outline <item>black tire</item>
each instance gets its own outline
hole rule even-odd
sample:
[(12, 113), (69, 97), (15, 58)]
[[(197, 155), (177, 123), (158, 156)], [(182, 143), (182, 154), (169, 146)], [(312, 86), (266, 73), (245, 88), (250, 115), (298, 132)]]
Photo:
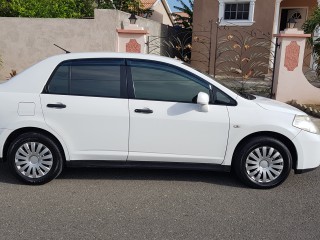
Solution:
[[(275, 187), (285, 181), (289, 174), (292, 168), (292, 157), (290, 152), (284, 143), (272, 137), (255, 137), (250, 139), (239, 147), (235, 153), (232, 166), (233, 170), (241, 181), (248, 186), (253, 188), (266, 189)], [(280, 155), (276, 156), (278, 152)], [(270, 151), (272, 154), (269, 155)]]
[[(64, 160), (61, 151), (55, 142), (50, 138), (44, 134), (38, 133), (28, 132), (30, 133), (25, 133), (19, 136), (10, 144), (7, 155), (7, 161), (10, 169), (13, 173), (19, 180), (29, 184), (37, 185), (46, 183), (52, 180), (58, 176), (61, 172), (63, 168), (63, 164)], [(32, 144), (39, 153), (37, 156), (35, 150), (30, 150)], [(25, 149), (26, 143), (29, 147), (30, 152)], [(41, 158), (50, 158), (45, 160), (38, 160)], [(23, 156), (19, 151), (24, 150)], [(45, 150), (50, 150), (46, 152), (40, 155)], [(21, 170), (26, 167), (26, 172)], [(30, 172), (28, 174), (28, 168), (31, 168)], [(26, 158), (21, 160), (20, 157)], [(28, 152), (28, 156), (24, 154)], [(15, 158), (17, 153), (17, 159)], [(30, 176), (34, 173), (34, 176)], [(34, 157), (32, 160), (32, 155)], [(36, 170), (36, 165), (38, 167)]]

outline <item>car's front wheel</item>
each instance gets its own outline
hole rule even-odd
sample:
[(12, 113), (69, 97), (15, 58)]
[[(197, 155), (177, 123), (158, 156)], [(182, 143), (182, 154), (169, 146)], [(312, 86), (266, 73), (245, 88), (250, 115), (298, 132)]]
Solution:
[(239, 178), (248, 186), (256, 188), (272, 188), (282, 183), (288, 176), (292, 167), (292, 156), (285, 144), (275, 138), (269, 137), (256, 137), (249, 140), (240, 146), (235, 154), (235, 157), (233, 161), (233, 169)]
[(59, 148), (55, 142), (50, 138), (45, 135), (38, 133), (24, 133), (16, 138), (11, 144), (8, 150), (7, 159), (10, 168), (16, 177), (24, 182), (31, 184), (42, 184), (50, 181), (55, 178), (61, 173), (63, 166), (63, 157)]

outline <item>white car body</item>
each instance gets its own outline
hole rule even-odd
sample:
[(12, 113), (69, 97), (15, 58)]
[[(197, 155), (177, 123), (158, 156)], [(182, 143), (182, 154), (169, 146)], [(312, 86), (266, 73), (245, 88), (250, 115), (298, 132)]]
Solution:
[[(320, 163), (320, 140), (320, 135), (302, 130), (292, 125), (296, 115), (306, 115), (303, 112), (286, 104), (264, 98), (258, 97), (254, 100), (245, 99), (206, 76), (179, 61), (167, 58), (150, 55), (118, 53), (77, 53), (51, 57), (31, 67), (7, 82), (0, 85), (0, 157), (5, 159), (6, 142), (13, 132), (29, 128), (40, 129), (49, 133), (57, 139), (63, 148), (66, 163), (85, 161), (153, 162), (212, 164), (230, 167), (232, 162), (235, 150), (239, 143), (249, 136), (265, 134), (279, 136), (292, 144), (290, 148), (294, 157), (293, 168), (298, 171), (316, 168)], [(43, 94), (43, 90), (55, 68), (62, 62), (72, 59), (102, 59), (104, 58), (142, 59), (169, 64), (187, 71), (200, 77), (225, 93), (237, 102), (237, 106), (209, 105), (208, 111), (201, 111), (201, 105), (197, 104), (131, 99), (108, 98), (47, 94)], [(47, 108), (47, 104), (64, 103), (67, 107), (63, 109)], [(153, 109), (153, 114), (138, 114), (135, 109)]]

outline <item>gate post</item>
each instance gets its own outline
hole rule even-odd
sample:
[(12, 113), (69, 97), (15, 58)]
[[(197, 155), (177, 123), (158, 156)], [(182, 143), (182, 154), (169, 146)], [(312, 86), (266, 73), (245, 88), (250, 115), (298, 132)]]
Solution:
[(117, 40), (117, 52), (121, 52), (142, 53), (147, 53), (146, 44), (146, 35), (149, 33), (142, 27), (137, 26), (139, 25), (133, 24), (129, 24), (120, 29), (116, 29), (118, 35)]
[(275, 71), (273, 90), (274, 98), (277, 100), (284, 102), (295, 100), (300, 103), (311, 104), (320, 103), (320, 89), (317, 88), (311, 85), (306, 78), (303, 72), (303, 64), (306, 39), (312, 35), (308, 34), (304, 34), (304, 32), (297, 29), (287, 29), (279, 34), (275, 34), (274, 37), (278, 37), (280, 50), (279, 48), (276, 58)]

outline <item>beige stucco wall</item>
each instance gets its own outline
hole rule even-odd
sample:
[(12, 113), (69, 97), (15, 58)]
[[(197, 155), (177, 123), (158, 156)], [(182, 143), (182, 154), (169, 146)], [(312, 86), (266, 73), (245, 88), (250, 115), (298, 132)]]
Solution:
[[(72, 52), (105, 51), (116, 51), (116, 46), (117, 34), (116, 29), (121, 27), (122, 22), (128, 22), (129, 14), (120, 11), (112, 10), (95, 10), (95, 19), (58, 19), (14, 18), (0, 18), (0, 55), (3, 61), (3, 65), (0, 69), (0, 81), (7, 78), (12, 69), (16, 70), (20, 72), (26, 68), (50, 56), (58, 54), (63, 54), (64, 52), (53, 45), (54, 43)], [(160, 35), (162, 28), (160, 23), (142, 18), (138, 18), (137, 24), (141, 27), (143, 27), (148, 31), (150, 35)]]
[(152, 11), (153, 9), (153, 13), (150, 18), (151, 19), (155, 21), (159, 22), (163, 24), (171, 26), (173, 25), (171, 20), (166, 10), (162, 1), (159, 1), (153, 6)]
[[(209, 72), (213, 73), (214, 66), (215, 52), (216, 43), (217, 27), (216, 23), (218, 18), (219, 6), (219, 0), (196, 0), (194, 7), (193, 39), (194, 40), (196, 36), (204, 36), (207, 38), (211, 38), (210, 61), (211, 62)], [(275, 0), (256, 0), (255, 5), (255, 10), (254, 19), (255, 23), (250, 27), (244, 27), (249, 31), (252, 29), (258, 29), (262, 31), (267, 34), (272, 33), (273, 23), (275, 4)], [(206, 70), (207, 66), (203, 61), (207, 61), (208, 57), (203, 57), (203, 54), (208, 54), (208, 47), (203, 46), (203, 44), (195, 43), (193, 40), (192, 64), (196, 67)], [(228, 29), (227, 31), (222, 28), (218, 31), (220, 36), (228, 33)], [(210, 34), (210, 21), (213, 21), (211, 37)], [(232, 27), (229, 29), (236, 28), (240, 29), (238, 27)]]

